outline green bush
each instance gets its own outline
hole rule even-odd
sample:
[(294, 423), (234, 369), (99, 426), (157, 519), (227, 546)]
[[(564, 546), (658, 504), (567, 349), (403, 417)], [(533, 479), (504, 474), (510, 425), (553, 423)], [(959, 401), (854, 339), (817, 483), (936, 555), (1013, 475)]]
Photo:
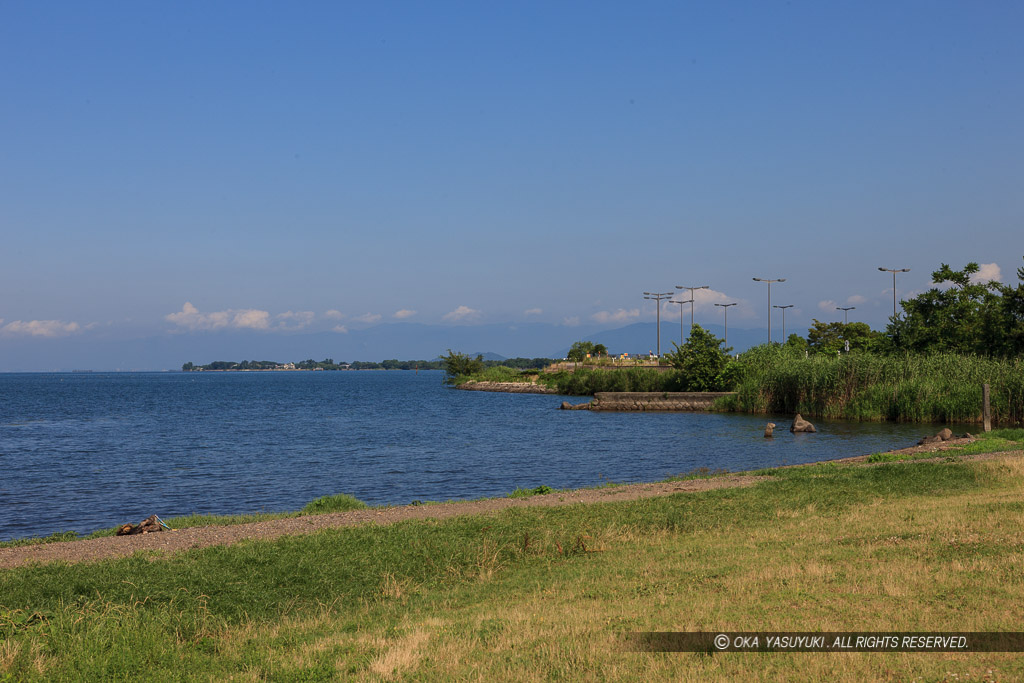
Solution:
[(300, 514), (306, 515), (332, 513), (367, 508), (367, 504), (348, 494), (337, 494), (335, 495), (325, 496), (315, 499), (309, 503), (300, 510)]

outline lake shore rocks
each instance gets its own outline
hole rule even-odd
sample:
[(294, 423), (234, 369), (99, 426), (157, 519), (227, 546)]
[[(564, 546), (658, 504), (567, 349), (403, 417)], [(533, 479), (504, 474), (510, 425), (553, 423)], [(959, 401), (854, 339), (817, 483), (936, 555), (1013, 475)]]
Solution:
[(803, 418), (801, 414), (797, 413), (789, 430), (794, 433), (800, 433), (804, 432), (809, 433), (813, 433), (817, 431), (813, 424)]
[(501, 382), (469, 381), (455, 387), (461, 390), (494, 392), (509, 393), (538, 394), (557, 394), (557, 391), (542, 385), (526, 382)]

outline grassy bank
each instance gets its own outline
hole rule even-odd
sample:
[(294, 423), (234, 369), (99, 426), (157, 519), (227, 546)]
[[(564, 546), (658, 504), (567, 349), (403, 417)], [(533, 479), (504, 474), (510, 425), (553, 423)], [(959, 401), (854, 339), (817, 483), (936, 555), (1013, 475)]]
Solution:
[(624, 633), (640, 630), (1017, 630), (1024, 615), (1024, 580), (1019, 530), (1024, 522), (1024, 465), (1017, 456), (989, 461), (890, 463), (869, 467), (826, 466), (781, 469), (759, 486), (610, 504), (509, 510), (495, 515), (331, 530), (311, 535), (197, 550), (168, 557), (150, 555), (87, 565), (51, 565), (0, 572), (0, 679), (228, 678), (300, 680), (422, 678), (507, 680), (680, 678), (1009, 680), (1024, 676), (1024, 665), (1016, 654), (802, 654), (664, 655), (627, 652), (622, 646)]
[(722, 401), (723, 408), (745, 412), (760, 413), (777, 412), (846, 419), (942, 422), (980, 422), (983, 382), (991, 385), (991, 408), (995, 423), (1002, 425), (1021, 424), (1024, 420), (1024, 360), (1004, 360), (949, 354), (890, 356), (861, 353), (851, 353), (836, 357), (818, 354), (805, 359), (802, 353), (785, 347), (762, 346), (743, 354), (740, 359), (742, 367), (736, 397)]
[(514, 370), (509, 368), (488, 368), (481, 372), (457, 377), (455, 381), (456, 385), (469, 381), (492, 382), (536, 382), (556, 390), (559, 394), (577, 396), (591, 396), (598, 392), (613, 391), (659, 392), (685, 390), (677, 372), (673, 371), (661, 372), (651, 368), (593, 368), (587, 367), (569, 371), (563, 371), (551, 373), (540, 373)]

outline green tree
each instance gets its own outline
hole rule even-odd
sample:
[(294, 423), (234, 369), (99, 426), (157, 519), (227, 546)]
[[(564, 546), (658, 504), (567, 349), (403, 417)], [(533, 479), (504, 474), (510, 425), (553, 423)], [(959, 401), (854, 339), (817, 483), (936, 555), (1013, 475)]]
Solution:
[(879, 351), (882, 334), (872, 330), (866, 323), (858, 322), (845, 324), (840, 322), (823, 323), (814, 318), (813, 325), (808, 331), (807, 348), (814, 353), (825, 353), (833, 356), (839, 351), (845, 350), (847, 341), (851, 351), (857, 350), (872, 351)]
[(679, 372), (682, 383), (688, 391), (722, 391), (729, 387), (731, 374), (728, 369), (731, 363), (728, 355), (732, 348), (722, 348), (724, 340), (705, 330), (699, 325), (694, 325), (686, 342), (681, 346), (673, 342), (675, 350), (666, 354), (666, 358)]
[(594, 344), (589, 341), (578, 341), (573, 343), (567, 355), (568, 360), (576, 362), (581, 362), (586, 359), (587, 355), (592, 354), (594, 350)]
[(803, 355), (808, 348), (808, 341), (796, 333), (791, 333), (783, 346), (786, 348)]
[(481, 372), (484, 368), (484, 361), (482, 355), (478, 355), (475, 359), (466, 354), (453, 351), (449, 348), (447, 355), (442, 357), (446, 376), (444, 381), (449, 384), (454, 384), (458, 377), (471, 375)]
[(911, 299), (901, 302), (904, 316), (891, 321), (887, 330), (895, 347), (902, 350), (921, 353), (932, 352), (974, 353), (981, 355), (1012, 355), (1020, 350), (1011, 339), (1019, 332), (1024, 332), (1024, 328), (1013, 324), (1013, 310), (1020, 287), (1013, 289), (996, 282), (977, 282), (974, 276), (981, 270), (977, 263), (971, 261), (962, 270), (954, 270), (946, 263), (932, 273), (933, 285), (947, 285), (943, 288), (936, 286)]

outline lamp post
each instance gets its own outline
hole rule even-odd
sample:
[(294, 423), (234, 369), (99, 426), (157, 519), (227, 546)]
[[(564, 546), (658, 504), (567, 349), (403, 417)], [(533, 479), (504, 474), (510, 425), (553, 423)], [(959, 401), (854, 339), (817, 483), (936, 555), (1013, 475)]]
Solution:
[(770, 285), (776, 282), (785, 282), (786, 278), (772, 279), (767, 279), (755, 277), (754, 276), (753, 281), (763, 282), (767, 283), (768, 287), (768, 343), (771, 343), (771, 307)]
[(685, 289), (691, 291), (691, 298), (689, 301), (691, 305), (691, 331), (694, 323), (694, 308), (693, 303), (695, 298), (694, 291), (700, 289), (709, 289), (709, 286), (688, 287), (682, 286), (676, 286), (676, 289)]
[(776, 305), (772, 307), (782, 309), (782, 313), (783, 317), (782, 322), (782, 343), (786, 343), (785, 326), (785, 310), (794, 306), (795, 305)]
[(893, 318), (894, 324), (896, 319), (896, 273), (901, 272), (909, 272), (910, 268), (892, 269), (882, 267), (878, 267), (879, 271), (892, 273), (893, 285)]
[(734, 302), (732, 303), (723, 304), (717, 303), (713, 304), (717, 307), (722, 307), (724, 314), (724, 335), (725, 333), (724, 342), (725, 348), (728, 349), (727, 326), (727, 311), (728, 307), (738, 305)]
[(657, 310), (657, 354), (660, 359), (661, 355), (660, 348), (660, 304), (662, 300), (667, 300), (673, 294), (672, 292), (664, 293), (660, 293), (644, 292), (644, 299), (656, 300)]
[(684, 342), (683, 321), (683, 305), (690, 303), (692, 304), (692, 299), (687, 301), (681, 301), (671, 300), (668, 302), (680, 305), (680, 346), (682, 346)]
[(844, 326), (848, 324), (848, 310), (853, 310), (857, 307), (850, 306), (852, 307), (836, 307), (836, 310), (840, 310), (844, 311)]

